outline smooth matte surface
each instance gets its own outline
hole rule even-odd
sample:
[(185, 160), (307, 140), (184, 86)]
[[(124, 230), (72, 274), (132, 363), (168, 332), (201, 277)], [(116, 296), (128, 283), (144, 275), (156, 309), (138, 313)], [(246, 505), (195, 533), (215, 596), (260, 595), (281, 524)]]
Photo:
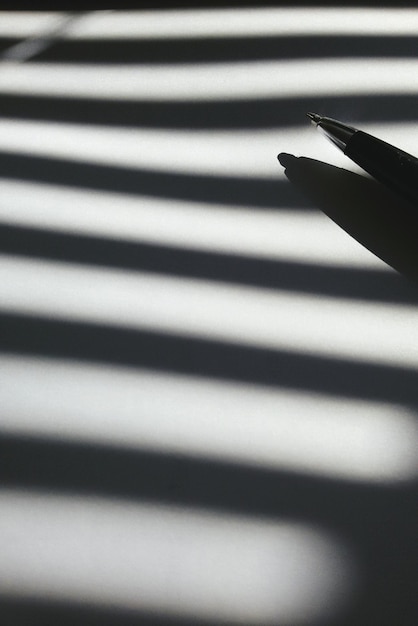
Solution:
[(347, 122), (418, 155), (417, 86), (411, 79), (417, 61), (418, 11), (393, 3), (321, 6), (312, 2), (270, 6), (243, 2), (240, 9), (224, 3), (155, 10), (165, 3), (142, 3), (148, 10), (88, 12), (0, 14), (0, 503), (0, 611), (5, 624), (199, 626), (416, 626), (417, 618), (416, 482), (417, 478), (418, 271), (417, 226), (399, 218), (403, 202), (368, 177), (310, 127), (305, 113), (312, 110)]

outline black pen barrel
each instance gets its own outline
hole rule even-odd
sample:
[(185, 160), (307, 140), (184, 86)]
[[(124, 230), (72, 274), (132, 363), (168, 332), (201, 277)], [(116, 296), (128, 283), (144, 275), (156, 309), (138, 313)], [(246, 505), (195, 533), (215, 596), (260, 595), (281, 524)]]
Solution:
[(343, 153), (375, 178), (399, 194), (404, 196), (418, 208), (418, 159), (411, 155), (381, 140), (361, 131), (356, 131), (349, 140)]

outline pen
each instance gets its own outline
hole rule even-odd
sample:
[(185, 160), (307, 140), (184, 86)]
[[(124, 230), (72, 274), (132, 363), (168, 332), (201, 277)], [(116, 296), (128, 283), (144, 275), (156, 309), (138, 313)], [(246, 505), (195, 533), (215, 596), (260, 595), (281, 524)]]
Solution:
[(406, 198), (418, 206), (418, 159), (411, 155), (369, 134), (355, 128), (346, 125), (336, 120), (313, 113), (306, 113), (312, 122), (339, 148), (353, 161), (379, 181)]

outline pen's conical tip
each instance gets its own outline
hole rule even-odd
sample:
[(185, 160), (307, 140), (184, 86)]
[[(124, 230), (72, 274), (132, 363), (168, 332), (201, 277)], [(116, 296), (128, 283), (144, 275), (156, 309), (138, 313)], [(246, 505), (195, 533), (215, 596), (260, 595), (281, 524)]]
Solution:
[(321, 118), (321, 116), (317, 114), (309, 112), (305, 114), (307, 115), (307, 117), (313, 122), (311, 123), (317, 124), (320, 122)]

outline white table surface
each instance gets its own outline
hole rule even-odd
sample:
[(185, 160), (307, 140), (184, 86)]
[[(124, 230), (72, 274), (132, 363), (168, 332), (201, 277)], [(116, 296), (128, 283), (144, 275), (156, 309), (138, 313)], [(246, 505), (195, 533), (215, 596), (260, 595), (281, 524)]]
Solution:
[[(390, 56), (392, 41), (418, 37), (418, 11), (402, 9), (255, 9), (250, 10), (99, 12), (78, 15), (5, 13), (0, 16), (0, 37), (11, 38), (0, 63), (0, 315), (3, 329), (0, 341), (0, 440), (4, 478), (0, 494), (0, 594), (6, 614), (26, 624), (53, 609), (71, 622), (72, 609), (114, 623), (300, 624), (391, 624), (400, 610), (402, 626), (415, 624), (412, 574), (416, 568), (413, 543), (413, 495), (417, 472), (418, 288), (343, 230), (287, 179), (276, 157), (282, 151), (361, 173), (359, 169), (316, 132), (303, 116), (294, 117), (293, 106), (337, 117), (418, 155), (418, 120), (403, 113), (417, 95), (417, 48)], [(165, 37), (190, 43), (189, 59), (124, 63), (53, 61), (61, 42), (96, 43), (99, 51), (115, 40), (160, 41)], [(304, 39), (310, 59), (297, 51), (268, 58), (214, 60), (213, 38)], [(369, 57), (350, 52), (350, 37), (381, 38), (381, 52)], [(324, 38), (346, 37), (346, 52), (320, 56)], [(208, 42), (208, 59), (196, 60), (192, 54), (198, 37)], [(66, 117), (54, 112), (53, 98), (66, 105)], [(112, 124), (102, 117), (114, 108), (122, 116)], [(97, 117), (82, 106), (89, 99), (97, 104)], [(129, 121), (123, 118), (123, 105), (132, 102)]]

